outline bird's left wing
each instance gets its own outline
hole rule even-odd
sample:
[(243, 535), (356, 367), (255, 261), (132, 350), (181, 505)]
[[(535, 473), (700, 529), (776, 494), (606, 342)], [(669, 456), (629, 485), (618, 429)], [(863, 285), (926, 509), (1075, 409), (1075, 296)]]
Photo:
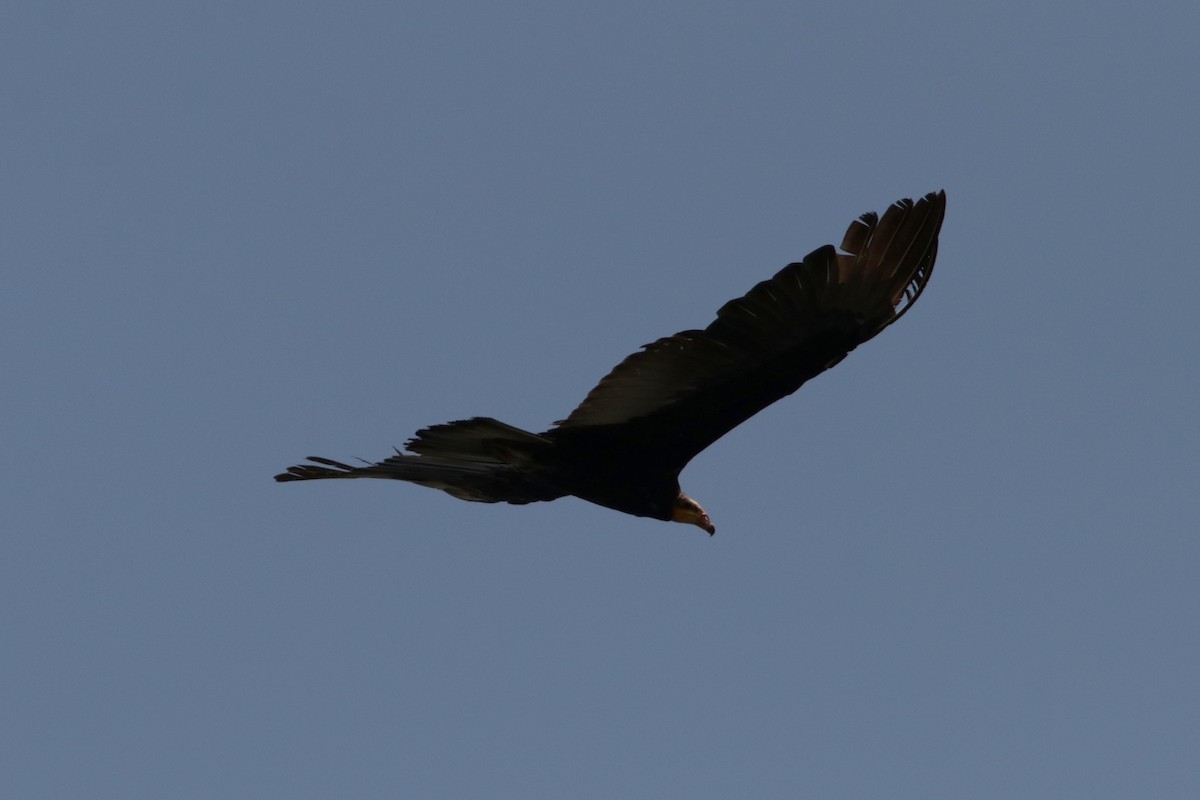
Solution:
[(846, 354), (900, 317), (921, 293), (932, 272), (945, 205), (945, 193), (937, 191), (915, 202), (906, 199), (893, 204), (881, 219), (868, 213), (850, 225), (839, 253), (827, 244), (754, 287), (749, 293), (724, 305), (706, 330), (688, 330), (659, 340), (626, 358), (603, 379), (555, 430), (569, 436), (572, 429), (637, 424), (647, 449), (668, 447), (680, 465), (738, 424), (840, 361)]

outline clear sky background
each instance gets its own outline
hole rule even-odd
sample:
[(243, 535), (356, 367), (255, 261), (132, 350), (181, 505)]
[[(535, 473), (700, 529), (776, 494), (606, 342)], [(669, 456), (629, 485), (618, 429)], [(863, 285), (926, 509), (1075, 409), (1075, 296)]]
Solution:
[[(0, 538), (0, 796), (8, 798), (1099, 798), (1200, 796), (1200, 381), (1197, 376), (1200, 7), (1196, 3), (730, 2), (80, 3), (10, 3), (0, 26), (0, 275), (3, 534)], [(942, 187), (949, 193), (937, 272), (914, 311), (832, 371), (736, 430), (691, 463), (682, 484), (713, 515), (719, 534), (626, 516), (573, 499), (519, 508), (465, 503), (428, 489), (383, 480), (278, 486), (270, 476), (309, 454), (379, 459), (423, 425), (483, 414), (538, 431), (568, 413), (602, 374), (645, 341), (708, 323), (719, 305), (841, 233), (858, 214)]]

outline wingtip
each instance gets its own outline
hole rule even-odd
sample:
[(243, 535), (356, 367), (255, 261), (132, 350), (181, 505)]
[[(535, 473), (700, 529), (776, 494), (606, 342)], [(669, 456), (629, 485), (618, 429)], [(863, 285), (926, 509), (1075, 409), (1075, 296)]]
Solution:
[(926, 203), (932, 206), (941, 213), (944, 213), (946, 202), (946, 193), (944, 188), (928, 193), (919, 199), (918, 203)]

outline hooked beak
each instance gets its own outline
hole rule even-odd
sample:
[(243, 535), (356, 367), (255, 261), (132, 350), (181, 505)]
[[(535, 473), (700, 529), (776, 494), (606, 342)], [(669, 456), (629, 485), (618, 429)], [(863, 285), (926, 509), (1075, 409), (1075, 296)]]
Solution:
[(710, 536), (715, 534), (715, 527), (707, 514), (700, 505), (681, 492), (672, 511), (672, 521), (696, 525), (705, 530)]

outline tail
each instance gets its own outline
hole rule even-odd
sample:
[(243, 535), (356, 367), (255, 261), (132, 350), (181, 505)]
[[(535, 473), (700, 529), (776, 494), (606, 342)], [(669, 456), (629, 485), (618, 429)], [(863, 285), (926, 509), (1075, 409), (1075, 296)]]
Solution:
[(442, 490), (460, 499), (482, 502), (506, 502), (519, 504), (562, 497), (564, 493), (546, 479), (547, 468), (552, 464), (554, 444), (543, 437), (488, 418), (475, 418), (422, 429), (405, 445), (413, 454), (399, 452), (379, 462), (355, 466), (321, 457), (307, 457), (311, 464), (295, 465), (274, 477), (277, 482), (346, 478), (378, 478), (400, 480)]

